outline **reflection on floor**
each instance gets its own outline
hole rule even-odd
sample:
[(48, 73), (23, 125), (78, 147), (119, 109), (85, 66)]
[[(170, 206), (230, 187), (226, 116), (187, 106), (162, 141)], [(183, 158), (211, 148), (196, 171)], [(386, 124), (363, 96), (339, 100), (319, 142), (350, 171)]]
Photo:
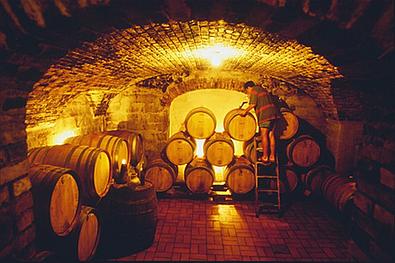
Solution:
[(295, 201), (287, 209), (283, 217), (279, 218), (275, 215), (261, 215), (259, 219), (255, 217), (253, 201), (241, 201), (228, 204), (218, 204), (213, 202), (202, 200), (172, 199), (159, 199), (158, 224), (155, 240), (152, 246), (145, 250), (117, 260), (202, 260), (206, 261), (221, 260), (306, 261), (354, 261), (347, 249), (348, 240), (346, 228), (322, 203), (316, 200)]

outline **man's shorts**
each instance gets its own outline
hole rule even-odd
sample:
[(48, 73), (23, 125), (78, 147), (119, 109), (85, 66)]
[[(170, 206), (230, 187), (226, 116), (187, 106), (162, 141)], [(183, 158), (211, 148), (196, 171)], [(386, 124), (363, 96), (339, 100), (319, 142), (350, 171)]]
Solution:
[(259, 123), (259, 127), (262, 128), (266, 128), (270, 130), (272, 130), (273, 129), (275, 124), (275, 120), (269, 120), (261, 123)]

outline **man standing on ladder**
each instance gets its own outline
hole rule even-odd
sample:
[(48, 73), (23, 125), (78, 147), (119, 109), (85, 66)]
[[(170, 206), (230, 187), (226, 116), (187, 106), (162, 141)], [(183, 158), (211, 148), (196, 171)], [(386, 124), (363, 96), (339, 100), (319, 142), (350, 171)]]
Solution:
[[(280, 118), (280, 114), (278, 108), (274, 103), (270, 93), (260, 86), (258, 86), (252, 81), (247, 81), (243, 86), (244, 89), (249, 96), (249, 105), (244, 111), (241, 115), (246, 116), (249, 111), (254, 108), (258, 119), (258, 125), (260, 129), (263, 155), (261, 159), (262, 162), (267, 164), (275, 162), (275, 148), (276, 144), (274, 132), (275, 124), (276, 119)], [(269, 152), (269, 144), (270, 146), (270, 155)]]

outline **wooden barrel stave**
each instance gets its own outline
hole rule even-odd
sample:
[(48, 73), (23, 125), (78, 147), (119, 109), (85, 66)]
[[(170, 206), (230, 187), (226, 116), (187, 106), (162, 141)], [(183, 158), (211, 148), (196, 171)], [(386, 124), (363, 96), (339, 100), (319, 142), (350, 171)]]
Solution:
[(68, 168), (76, 172), (81, 187), (80, 192), (83, 203), (94, 203), (107, 194), (111, 183), (110, 157), (106, 151), (97, 148), (86, 146), (78, 146), (66, 144), (67, 145), (57, 145), (31, 149), (28, 154), (29, 161), (32, 165), (37, 164), (46, 164)]
[(138, 133), (128, 130), (114, 130), (110, 131), (106, 131), (102, 134), (106, 134), (119, 137), (127, 141), (128, 145), (129, 153), (129, 161), (134, 168), (143, 158), (144, 152), (144, 141), (142, 136)]
[(44, 238), (48, 238), (49, 242), (56, 236), (67, 236), (72, 230), (76, 223), (80, 207), (79, 179), (75, 172), (69, 169), (50, 165), (36, 165), (29, 168), (29, 175), (32, 185), (32, 192), (35, 205), (34, 210), (37, 226), (37, 230)]
[(186, 130), (193, 138), (198, 139), (206, 139), (213, 135), (215, 131), (216, 125), (216, 119), (214, 113), (210, 110), (204, 107), (199, 107), (190, 111), (187, 115), (184, 122)]
[(275, 130), (276, 138), (278, 138), (284, 140), (288, 140), (294, 137), (298, 131), (299, 129), (299, 122), (298, 117), (289, 110), (283, 108), (282, 107), (281, 112), (282, 117), (276, 120), (276, 126)]
[(184, 177), (185, 175), (185, 183), (187, 187), (191, 192), (196, 193), (208, 193), (210, 190), (213, 183), (215, 179), (215, 173), (213, 167), (205, 159), (201, 158), (195, 158), (192, 162), (188, 164), (185, 168)]
[(232, 193), (239, 194), (244, 194), (250, 192), (255, 186), (255, 177), (254, 168), (251, 162), (245, 158), (239, 157), (233, 162), (227, 166), (224, 172), (224, 176), (226, 179), (226, 184)]
[(153, 184), (155, 191), (160, 192), (165, 192), (169, 190), (174, 184), (178, 174), (178, 167), (174, 165), (169, 162), (167, 162), (162, 159), (158, 158), (150, 162), (145, 169), (144, 174), (145, 180)]
[(232, 110), (226, 114), (223, 124), (225, 130), (230, 136), (233, 139), (241, 141), (247, 141), (251, 139), (255, 135), (256, 131), (256, 121), (253, 115), (249, 113), (244, 117), (240, 115), (244, 110), (236, 108)]
[(320, 158), (321, 151), (320, 146), (313, 138), (307, 135), (302, 135), (291, 142), (287, 146), (286, 152), (289, 160), (294, 164), (300, 167), (304, 167), (305, 168), (310, 167), (317, 163)]
[(225, 133), (216, 133), (205, 141), (203, 149), (204, 149), (204, 153), (205, 157), (212, 165), (219, 166), (225, 166), (229, 164), (233, 160), (234, 156), (234, 146), (233, 142), (230, 137), (230, 136)]
[(129, 158), (129, 154), (128, 145), (127, 141), (123, 139), (116, 136), (109, 135), (98, 133), (91, 133), (93, 134), (82, 135), (73, 137), (66, 139), (65, 143), (69, 143), (73, 145), (84, 145), (99, 148), (108, 152), (110, 156), (112, 166), (113, 176), (117, 176), (120, 172), (122, 163), (122, 160), (126, 160), (128, 162)]
[[(289, 168), (286, 168), (285, 173), (285, 179), (283, 179), (280, 178), (280, 193), (285, 194), (283, 193), (291, 192), (295, 191), (299, 183), (299, 179), (296, 172), (293, 170)], [(277, 188), (276, 184), (276, 180), (270, 180), (270, 183), (271, 189), (275, 189)], [(285, 182), (284, 180), (285, 180), (287, 181)]]
[(183, 132), (177, 132), (170, 137), (166, 145), (165, 153), (168, 160), (172, 163), (176, 165), (181, 165), (186, 164), (192, 161), (194, 154), (196, 146), (194, 139), (189, 137)]
[(98, 208), (103, 221), (102, 236), (98, 251), (99, 255), (105, 258), (114, 258), (129, 255), (135, 252), (149, 247), (153, 242), (155, 235), (157, 223), (157, 199), (155, 191), (152, 184), (146, 181), (144, 185), (139, 185), (135, 188), (131, 188), (122, 186), (118, 188), (112, 188), (107, 196), (100, 201)]

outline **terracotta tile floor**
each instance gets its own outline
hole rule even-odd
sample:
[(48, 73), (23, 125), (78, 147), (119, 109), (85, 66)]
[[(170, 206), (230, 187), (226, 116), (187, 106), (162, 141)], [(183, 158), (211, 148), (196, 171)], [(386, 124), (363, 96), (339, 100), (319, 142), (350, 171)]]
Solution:
[(159, 199), (159, 205), (157, 230), (155, 240), (152, 246), (145, 250), (129, 256), (118, 259), (121, 260), (164, 260), (168, 261), (189, 260), (217, 261), (230, 260), (289, 261), (353, 261), (347, 250), (347, 236), (345, 227), (316, 200), (296, 201), (288, 207), (283, 217), (279, 218), (275, 215), (261, 215), (259, 219), (255, 217), (253, 202), (249, 201), (241, 201), (230, 204), (219, 204), (203, 200), (169, 199)]

